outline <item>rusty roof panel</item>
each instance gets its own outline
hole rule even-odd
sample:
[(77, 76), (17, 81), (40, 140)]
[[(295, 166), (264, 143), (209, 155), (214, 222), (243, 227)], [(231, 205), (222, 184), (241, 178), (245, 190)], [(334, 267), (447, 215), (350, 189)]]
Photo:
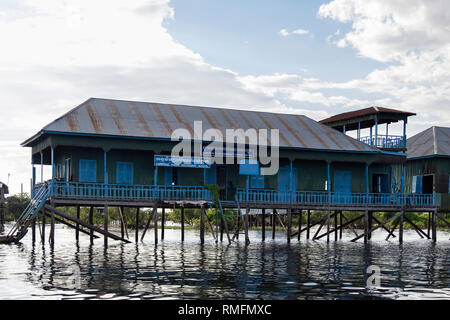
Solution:
[(407, 140), (407, 148), (408, 158), (413, 158), (429, 156), (438, 155), (450, 156), (450, 127), (438, 127), (434, 126), (419, 133), (412, 137)]
[[(73, 133), (94, 134), (101, 134), (117, 136), (160, 138), (170, 138), (172, 131), (178, 128), (185, 128), (193, 134), (194, 121), (202, 120), (203, 132), (210, 128), (216, 128), (222, 131), (225, 139), (226, 128), (247, 130), (251, 128), (257, 129), (279, 129), (281, 147), (347, 151), (365, 151), (374, 152), (378, 150), (341, 133), (325, 125), (319, 123), (303, 115), (298, 115), (217, 108), (138, 102), (92, 98), (46, 126), (43, 130)], [(270, 145), (270, 131), (268, 137)]]

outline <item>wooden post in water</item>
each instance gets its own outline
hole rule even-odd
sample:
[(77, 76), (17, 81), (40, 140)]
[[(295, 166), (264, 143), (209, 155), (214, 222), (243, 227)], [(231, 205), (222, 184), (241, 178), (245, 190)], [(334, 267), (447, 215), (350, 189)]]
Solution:
[(154, 219), (154, 232), (155, 242), (155, 246), (158, 242), (158, 209), (156, 206), (156, 211), (155, 209), (153, 217)]
[[(76, 222), (76, 229), (75, 236), (77, 242), (79, 239), (79, 224), (80, 223)], [(80, 220), (80, 206), (77, 206), (76, 216), (78, 220), (79, 218)]]
[(164, 234), (165, 230), (164, 232), (165, 220), (165, 209), (163, 206), (162, 210), (161, 223), (161, 240), (164, 240)]
[(335, 211), (334, 214), (334, 229), (335, 229), (334, 233), (335, 239), (333, 240), (337, 241), (338, 239), (338, 216), (339, 212), (337, 211)]
[[(104, 231), (107, 232), (108, 232), (108, 206), (106, 203), (104, 206)], [(106, 233), (104, 235), (104, 242), (105, 248), (108, 244), (108, 237)]]
[(371, 232), (373, 224), (373, 211), (369, 211), (368, 216), (368, 233), (369, 231), (368, 236), (368, 240), (371, 240), (372, 232)]
[[(93, 209), (94, 209), (91, 205), (89, 213), (89, 224), (92, 225), (94, 224), (93, 219)], [(92, 245), (94, 241), (94, 237), (93, 236), (94, 231), (91, 227), (90, 232), (90, 244)]]
[(54, 240), (55, 240), (54, 236), (55, 232), (55, 218), (53, 210), (51, 213), (51, 221), (50, 238), (50, 244), (53, 245), (54, 245)]
[(36, 240), (36, 219), (35, 217), (32, 221), (32, 243), (34, 244)]
[(340, 211), (339, 216), (340, 221), (339, 222), (340, 227), (339, 234), (340, 232), (339, 238), (342, 239), (343, 233), (343, 229), (342, 225), (343, 219), (343, 213), (344, 212)]
[(309, 241), (310, 237), (310, 227), (311, 223), (310, 222), (311, 214), (310, 210), (307, 210), (307, 232), (306, 236)]
[(184, 211), (184, 207), (181, 207), (181, 241), (184, 241), (184, 230), (185, 220)]
[(431, 217), (432, 213), (430, 212), (428, 212), (427, 230), (428, 239), (429, 237), (430, 239), (430, 234), (431, 224), (432, 220), (431, 222)]
[(272, 209), (272, 222), (271, 220), (272, 224), (272, 240), (276, 239), (275, 238), (276, 224), (275, 215), (275, 211), (276, 210)]
[(266, 217), (265, 212), (265, 208), (263, 208), (262, 211), (262, 224), (261, 222), (262, 230), (262, 241), (265, 241), (265, 223)]
[(121, 218), (120, 221), (121, 233), (121, 237), (124, 238), (125, 236), (125, 230), (123, 214), (124, 211), (122, 206), (120, 207), (119, 208)]
[(405, 213), (404, 209), (402, 209), (401, 214), (399, 218), (399, 243), (403, 243), (403, 230), (404, 214)]
[(292, 215), (292, 210), (293, 209), (289, 208), (287, 210), (287, 233), (286, 231), (287, 239), (287, 243), (290, 243), (291, 237), (290, 238), (291, 233)]
[(140, 208), (138, 207), (136, 208), (135, 225), (135, 242), (137, 243), (139, 240), (138, 234), (139, 226), (139, 214)]
[(204, 243), (204, 239), (205, 223), (204, 218), (205, 220), (205, 208), (203, 204), (201, 207), (200, 225), (200, 241), (202, 245)]
[(298, 229), (297, 240), (300, 241), (301, 234), (302, 222), (302, 216), (303, 210), (299, 210), (298, 227)]
[(367, 243), (368, 239), (369, 224), (369, 220), (368, 216), (369, 214), (368, 210), (365, 210), (364, 217), (364, 243)]
[(42, 228), (41, 241), (44, 245), (45, 243), (45, 225), (46, 215), (44, 211), (44, 209), (42, 209)]
[(330, 242), (330, 222), (331, 218), (330, 220), (331, 211), (332, 210), (328, 209), (327, 216), (327, 242)]
[(238, 215), (237, 228), (236, 239), (239, 240), (239, 232), (241, 221), (241, 213), (240, 211)]
[(250, 242), (248, 232), (248, 218), (250, 210), (247, 206), (245, 216), (243, 220), (244, 220), (245, 234), (245, 242), (247, 246)]
[(437, 209), (432, 212), (432, 241), (435, 242), (437, 241), (437, 232), (436, 228), (437, 216)]

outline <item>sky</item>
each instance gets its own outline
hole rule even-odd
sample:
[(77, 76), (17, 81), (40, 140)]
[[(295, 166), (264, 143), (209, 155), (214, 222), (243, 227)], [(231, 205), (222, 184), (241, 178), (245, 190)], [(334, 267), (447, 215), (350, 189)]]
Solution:
[[(302, 114), (317, 120), (339, 113), (376, 105), (418, 113), (408, 121), (407, 135), (411, 136), (433, 125), (450, 126), (450, 2), (446, 0), (251, 0), (243, 1), (227, 0), (0, 0), (0, 181), (9, 183), (11, 193), (18, 193), (23, 182), (25, 192), (29, 190), (31, 174), (30, 149), (20, 147), (20, 143), (39, 131), (42, 127), (91, 97), (183, 104)], [(390, 134), (401, 133), (401, 123), (390, 128)]]

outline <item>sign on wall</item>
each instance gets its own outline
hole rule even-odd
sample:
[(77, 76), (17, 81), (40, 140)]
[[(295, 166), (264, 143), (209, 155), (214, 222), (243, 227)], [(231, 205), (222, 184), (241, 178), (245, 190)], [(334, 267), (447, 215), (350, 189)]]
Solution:
[(162, 155), (154, 155), (154, 165), (164, 167), (178, 167), (201, 168), (210, 168), (211, 166), (210, 158), (191, 157), (174, 156)]
[(259, 163), (257, 160), (247, 159), (242, 159), (239, 164), (239, 174), (242, 175), (259, 175), (260, 173)]

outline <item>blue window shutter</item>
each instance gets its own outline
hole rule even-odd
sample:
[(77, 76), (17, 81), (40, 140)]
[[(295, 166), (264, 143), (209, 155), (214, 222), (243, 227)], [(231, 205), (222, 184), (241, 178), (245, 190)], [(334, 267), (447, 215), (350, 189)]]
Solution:
[(79, 162), (79, 181), (82, 182), (96, 182), (96, 160), (92, 160), (80, 159)]
[(172, 167), (164, 167), (164, 185), (168, 186), (172, 185)]
[(417, 182), (416, 191), (417, 193), (421, 193), (423, 192), (422, 188), (423, 182), (422, 184), (423, 180), (423, 176), (419, 175), (421, 176), (417, 176)]
[(337, 170), (336, 169), (334, 176), (334, 192), (339, 193), (351, 193), (352, 173), (351, 171)]
[(131, 162), (116, 162), (116, 183), (121, 184), (133, 184), (133, 168), (134, 164)]
[(211, 185), (216, 184), (216, 166), (214, 165), (212, 165), (211, 168), (206, 169), (206, 183), (207, 185)]

